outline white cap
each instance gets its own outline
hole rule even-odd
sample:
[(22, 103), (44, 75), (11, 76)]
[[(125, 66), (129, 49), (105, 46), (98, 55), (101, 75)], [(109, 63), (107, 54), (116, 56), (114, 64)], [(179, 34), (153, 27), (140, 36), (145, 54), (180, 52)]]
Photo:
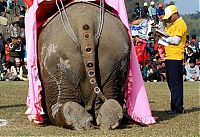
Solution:
[(172, 16), (172, 14), (176, 13), (177, 11), (178, 13), (178, 10), (176, 6), (174, 5), (169, 5), (169, 6), (165, 8), (165, 14), (163, 18), (161, 19), (167, 19)]
[(148, 3), (146, 2), (144, 2), (144, 6), (148, 6)]
[(155, 5), (155, 2), (153, 1), (152, 0), (150, 4), (152, 5)]

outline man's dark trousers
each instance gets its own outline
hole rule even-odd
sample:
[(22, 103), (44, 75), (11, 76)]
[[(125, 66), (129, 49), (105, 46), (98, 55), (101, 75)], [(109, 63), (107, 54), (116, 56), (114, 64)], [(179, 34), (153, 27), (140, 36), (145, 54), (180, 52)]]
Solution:
[(174, 111), (180, 112), (184, 110), (183, 105), (183, 63), (182, 65), (183, 61), (181, 60), (166, 60), (166, 73), (168, 86), (170, 90), (171, 94), (171, 110), (176, 110)]

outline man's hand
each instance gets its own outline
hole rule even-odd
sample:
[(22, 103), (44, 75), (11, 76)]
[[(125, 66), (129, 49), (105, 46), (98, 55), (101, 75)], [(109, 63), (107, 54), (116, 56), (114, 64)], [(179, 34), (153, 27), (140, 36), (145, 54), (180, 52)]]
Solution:
[(156, 34), (158, 38), (162, 38), (162, 35), (160, 33), (156, 32)]

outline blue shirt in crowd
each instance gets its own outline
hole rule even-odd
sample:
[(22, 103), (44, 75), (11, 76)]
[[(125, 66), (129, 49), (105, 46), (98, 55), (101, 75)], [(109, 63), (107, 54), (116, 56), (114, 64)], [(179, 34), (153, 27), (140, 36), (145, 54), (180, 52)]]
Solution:
[(158, 8), (157, 11), (157, 16), (161, 16), (165, 14), (164, 9), (160, 8)]

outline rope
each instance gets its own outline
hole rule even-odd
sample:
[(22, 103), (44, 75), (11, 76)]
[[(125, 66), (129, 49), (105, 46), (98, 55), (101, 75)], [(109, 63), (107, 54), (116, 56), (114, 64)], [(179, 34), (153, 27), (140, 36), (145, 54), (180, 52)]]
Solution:
[(104, 11), (105, 13), (104, 6), (104, 0), (100, 0), (100, 10), (99, 23), (97, 33), (96, 32), (95, 37), (98, 41), (100, 37), (103, 29), (104, 19)]
[[(66, 30), (67, 33), (75, 43), (78, 43), (78, 39), (73, 30), (68, 17), (65, 9), (64, 8), (64, 6), (62, 0), (60, 0), (62, 8), (60, 9), (59, 5), (58, 4), (58, 0), (56, 0), (56, 4), (59, 12), (60, 14), (61, 20), (65, 30)], [(65, 17), (67, 21), (67, 26), (66, 23), (64, 21), (63, 15), (61, 11), (62, 10), (64, 10), (64, 13)]]
[[(62, 1), (63, 0), (60, 0), (62, 8), (60, 8), (58, 4), (58, 0), (56, 0), (56, 4), (59, 12), (60, 14), (61, 20), (65, 30), (66, 30), (67, 33), (70, 37), (75, 43), (78, 43), (78, 39), (74, 32), (70, 23), (69, 18), (66, 12), (66, 10), (65, 10), (64, 9), (64, 5)], [(98, 26), (97, 31), (95, 34), (95, 37), (97, 41), (98, 41), (101, 35), (103, 29), (104, 19), (104, 11), (105, 13), (104, 4), (104, 0), (100, 0), (100, 9), (99, 22)], [(64, 10), (64, 11), (65, 19), (66, 17), (67, 24), (64, 22), (63, 13), (62, 14), (61, 10)]]

